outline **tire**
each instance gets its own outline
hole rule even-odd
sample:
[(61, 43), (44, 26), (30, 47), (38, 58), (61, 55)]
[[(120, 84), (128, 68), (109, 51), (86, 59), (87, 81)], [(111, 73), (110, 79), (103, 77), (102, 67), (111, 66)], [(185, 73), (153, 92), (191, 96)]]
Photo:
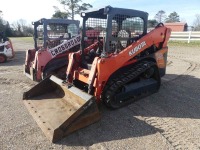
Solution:
[(7, 60), (7, 56), (3, 54), (0, 54), (0, 63), (5, 63)]

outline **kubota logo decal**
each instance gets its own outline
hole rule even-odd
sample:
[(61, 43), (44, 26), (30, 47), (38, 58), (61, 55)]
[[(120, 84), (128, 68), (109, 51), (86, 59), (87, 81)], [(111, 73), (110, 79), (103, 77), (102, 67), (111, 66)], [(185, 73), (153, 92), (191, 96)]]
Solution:
[(80, 44), (81, 40), (81, 36), (79, 35), (69, 40), (65, 41), (61, 44), (51, 49), (48, 49), (48, 50), (51, 54), (52, 57), (58, 56), (57, 55), (62, 53), (66, 51), (79, 44)]
[(146, 45), (146, 42), (144, 41), (138, 45), (133, 49), (130, 51), (129, 52), (129, 56), (131, 56), (137, 52), (141, 49)]

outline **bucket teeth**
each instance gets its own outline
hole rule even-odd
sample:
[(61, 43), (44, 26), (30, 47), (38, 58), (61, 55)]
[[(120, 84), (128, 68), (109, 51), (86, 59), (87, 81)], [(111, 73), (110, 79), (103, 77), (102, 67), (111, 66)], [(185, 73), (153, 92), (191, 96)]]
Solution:
[(79, 129), (87, 126), (93, 123), (98, 121), (100, 119), (100, 115), (96, 101), (94, 97), (86, 93), (75, 87), (71, 86), (66, 86), (63, 81), (54, 76), (50, 76), (52, 77), (47, 78), (28, 91), (24, 93), (23, 97), (24, 103), (30, 113), (33, 117), (44, 133), (52, 142), (56, 142), (69, 134)]

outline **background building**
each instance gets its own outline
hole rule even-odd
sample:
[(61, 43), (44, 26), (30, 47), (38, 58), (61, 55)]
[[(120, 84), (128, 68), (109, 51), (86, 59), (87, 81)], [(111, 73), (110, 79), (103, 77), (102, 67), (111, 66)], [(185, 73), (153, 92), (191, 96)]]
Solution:
[(172, 29), (172, 32), (179, 32), (188, 31), (188, 27), (187, 23), (175, 22), (177, 23), (164, 23), (165, 26)]

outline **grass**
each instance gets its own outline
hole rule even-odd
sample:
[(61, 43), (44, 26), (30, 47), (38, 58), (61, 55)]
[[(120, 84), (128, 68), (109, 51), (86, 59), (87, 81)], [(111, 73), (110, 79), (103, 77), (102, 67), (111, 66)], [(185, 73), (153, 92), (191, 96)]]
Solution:
[(168, 46), (175, 46), (188, 47), (200, 47), (200, 41), (190, 41), (190, 43), (189, 43), (186, 41), (169, 41), (168, 44)]
[(35, 42), (33, 40), (33, 37), (10, 37), (11, 41), (22, 42), (31, 43)]

